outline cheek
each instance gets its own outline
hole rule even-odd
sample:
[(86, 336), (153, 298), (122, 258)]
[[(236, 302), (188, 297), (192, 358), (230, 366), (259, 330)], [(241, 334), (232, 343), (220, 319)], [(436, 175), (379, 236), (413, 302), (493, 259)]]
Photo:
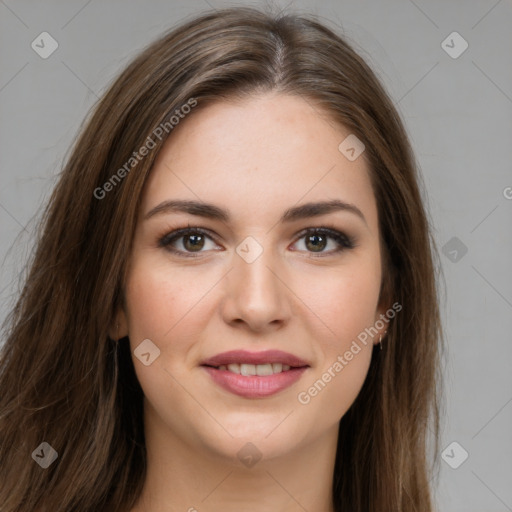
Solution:
[(317, 326), (318, 330), (315, 337), (319, 340), (323, 339), (323, 349), (326, 355), (346, 350), (354, 339), (367, 328), (374, 325), (380, 287), (380, 268), (371, 260), (366, 264), (362, 262), (346, 267), (334, 273), (319, 273), (303, 276), (301, 280), (301, 296), (312, 314), (308, 315)]
[[(160, 350), (160, 354), (155, 363), (177, 375), (185, 371), (196, 356), (198, 341), (204, 332), (212, 315), (211, 295), (206, 293), (219, 281), (219, 276), (210, 270), (200, 273), (198, 268), (182, 269), (174, 269), (168, 264), (141, 258), (132, 268), (127, 280), (126, 293), (129, 336), (132, 353), (143, 340), (150, 339)], [(135, 359), (136, 368), (142, 366)]]
[[(299, 403), (309, 409), (312, 417), (322, 417), (324, 422), (328, 424), (334, 424), (342, 418), (357, 398), (366, 378), (371, 360), (371, 347), (359, 344), (359, 347), (352, 346), (352, 350), (341, 352), (335, 357), (308, 382), (297, 398)], [(348, 352), (352, 355), (350, 361), (345, 357)]]
[(319, 364), (311, 378), (305, 382), (297, 401), (317, 414), (323, 414), (326, 422), (331, 423), (338, 421), (346, 412), (357, 397), (366, 378), (373, 351), (373, 340), (364, 330), (374, 325), (379, 293), (381, 276), (378, 261), (373, 258), (361, 258), (348, 265), (326, 278), (325, 274), (309, 275), (302, 282), (301, 289), (307, 305), (313, 313), (310, 326), (312, 338), (316, 340), (316, 348)]
[(158, 264), (152, 265), (149, 261), (144, 264), (140, 263), (134, 266), (127, 280), (127, 301), (130, 338), (138, 339), (150, 338), (161, 348), (166, 345), (168, 339), (173, 337), (173, 333), (189, 322), (197, 313), (194, 308), (198, 306), (202, 295), (204, 291), (193, 285), (193, 281), (188, 278), (186, 273), (180, 272)]
[(127, 301), (130, 338), (133, 342), (146, 338), (152, 339), (159, 346), (156, 340), (160, 340), (165, 332), (170, 329), (175, 322), (175, 317), (180, 315), (180, 303), (177, 299), (178, 293), (175, 285), (170, 285), (172, 279), (153, 269), (135, 268), (133, 272), (128, 279), (127, 288)]
[[(205, 293), (190, 285), (190, 280), (186, 273), (171, 270), (167, 267), (150, 262), (148, 258), (133, 265), (128, 276), (126, 289), (129, 337), (136, 375), (149, 401), (155, 407), (161, 401), (162, 410), (167, 409), (164, 390), (179, 398), (183, 393), (176, 380), (181, 380), (181, 373), (184, 369), (175, 364), (184, 360), (193, 344), (194, 334), (199, 328), (197, 320), (203, 317), (200, 313), (201, 297)], [(133, 352), (145, 338), (150, 340), (160, 349), (160, 355), (147, 367), (139, 361)]]
[(305, 411), (313, 417), (321, 416), (327, 424), (334, 424), (345, 414), (357, 397), (365, 381), (371, 360), (373, 349), (373, 339), (365, 333), (365, 329), (373, 325), (379, 288), (370, 272), (364, 279), (353, 275), (330, 280), (328, 285), (313, 292), (308, 303), (313, 311), (318, 312), (319, 319), (314, 321), (319, 330), (314, 338), (319, 365), (302, 387), (297, 398), (299, 403), (306, 407)]

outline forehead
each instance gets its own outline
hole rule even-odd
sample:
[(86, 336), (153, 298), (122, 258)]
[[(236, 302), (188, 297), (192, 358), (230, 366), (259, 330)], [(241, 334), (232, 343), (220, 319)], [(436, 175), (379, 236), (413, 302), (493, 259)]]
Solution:
[(297, 203), (338, 199), (354, 204), (362, 210), (372, 232), (377, 226), (376, 206), (371, 185), (368, 166), (363, 155), (351, 162), (337, 148), (351, 132), (332, 119), (312, 101), (301, 97), (278, 94), (265, 94), (234, 102), (217, 102), (196, 110), (176, 126), (159, 154), (145, 187), (142, 208), (145, 213), (160, 202), (174, 198), (206, 201), (227, 208), (240, 220), (245, 216), (254, 223), (254, 216), (271, 221), (285, 209)]

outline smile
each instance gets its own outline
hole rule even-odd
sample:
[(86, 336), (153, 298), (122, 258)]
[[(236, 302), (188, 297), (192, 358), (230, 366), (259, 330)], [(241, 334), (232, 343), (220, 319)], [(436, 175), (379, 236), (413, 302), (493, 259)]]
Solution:
[(226, 370), (232, 373), (239, 374), (245, 376), (266, 376), (281, 373), (290, 370), (291, 366), (280, 363), (272, 363), (253, 365), (255, 364), (245, 364), (233, 363), (228, 365), (221, 365), (216, 369), (222, 370)]
[(299, 380), (302, 375), (310, 366), (306, 361), (292, 354), (275, 350), (253, 352), (242, 350), (235, 350), (222, 353), (203, 361), (201, 366), (217, 386), (233, 394), (247, 398), (264, 398), (278, 393), (291, 386)]

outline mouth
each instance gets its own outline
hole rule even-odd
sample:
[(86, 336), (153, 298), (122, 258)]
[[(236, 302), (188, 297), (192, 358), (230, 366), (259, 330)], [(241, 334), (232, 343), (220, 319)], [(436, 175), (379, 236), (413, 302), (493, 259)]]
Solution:
[(295, 383), (310, 366), (306, 361), (294, 355), (280, 351), (273, 350), (260, 352), (237, 351), (225, 352), (204, 361), (201, 365), (210, 376), (215, 384), (232, 393), (247, 398), (263, 398), (279, 392)]
[(244, 376), (267, 376), (289, 371), (292, 367), (289, 365), (281, 363), (254, 364), (240, 363), (230, 363), (232, 364), (215, 366), (204, 365), (218, 370), (225, 371)]

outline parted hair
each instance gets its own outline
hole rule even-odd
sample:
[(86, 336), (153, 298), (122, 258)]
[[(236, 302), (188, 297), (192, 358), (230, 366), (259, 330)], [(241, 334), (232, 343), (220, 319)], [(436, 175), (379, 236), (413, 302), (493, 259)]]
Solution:
[[(301, 96), (363, 142), (378, 213), (383, 259), (382, 304), (400, 303), (403, 309), (390, 323), (382, 352), (376, 345), (364, 386), (340, 423), (332, 492), (336, 512), (434, 512), (432, 480), (437, 474), (442, 386), (440, 368), (443, 344), (438, 295), (440, 269), (421, 175), (400, 115), (375, 73), (347, 40), (313, 16), (240, 7), (209, 11), (172, 28), (138, 54), (108, 87), (83, 124), (39, 221), (36, 238), (16, 301), (3, 326), (0, 359), (0, 509), (4, 512), (128, 512), (140, 495), (147, 470), (143, 418), (143, 393), (136, 377), (128, 342), (108, 337), (116, 313), (123, 304), (125, 278), (142, 192), (156, 157), (173, 130), (164, 131), (162, 138), (152, 137), (156, 146), (102, 196), (97, 193), (170, 116), (193, 98), (198, 104), (188, 115), (213, 102), (242, 98), (268, 91)], [(44, 470), (30, 456), (43, 440), (58, 452), (57, 460)]]

